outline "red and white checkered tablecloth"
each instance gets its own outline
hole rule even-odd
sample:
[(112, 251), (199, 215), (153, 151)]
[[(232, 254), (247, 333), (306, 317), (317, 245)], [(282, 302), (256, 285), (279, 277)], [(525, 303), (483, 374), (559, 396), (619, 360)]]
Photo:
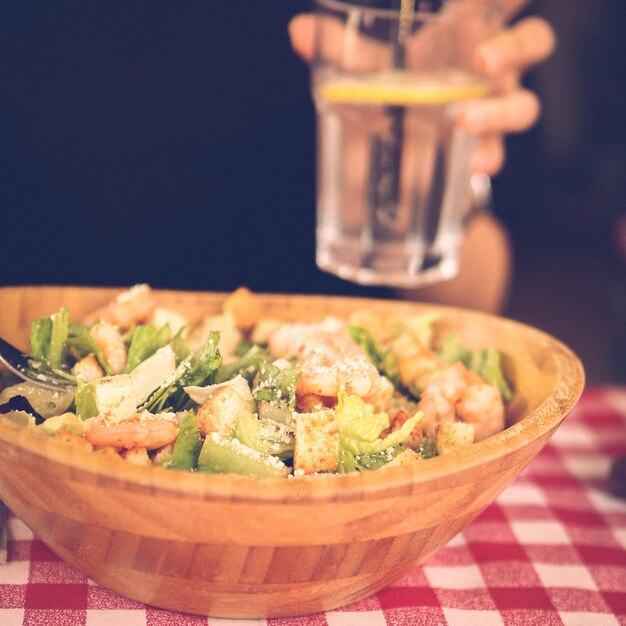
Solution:
[(335, 611), (288, 619), (232, 620), (191, 616), (148, 607), (104, 590), (61, 561), (16, 518), (9, 513), (8, 563), (0, 566), (0, 625), (5, 626), (196, 626), (409, 626), (446, 624), (453, 626), (538, 625), (593, 626), (626, 625), (626, 501), (607, 494), (605, 482), (613, 460), (626, 454), (626, 388), (587, 389), (578, 405), (547, 446), (514, 483), (463, 532), (421, 566), (375, 596)]

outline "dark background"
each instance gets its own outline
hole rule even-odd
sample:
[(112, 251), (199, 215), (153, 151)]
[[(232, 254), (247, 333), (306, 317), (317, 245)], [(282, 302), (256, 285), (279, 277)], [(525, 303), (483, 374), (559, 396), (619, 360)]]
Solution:
[[(0, 64), (3, 94), (0, 100), (0, 209), (2, 213), (2, 258), (0, 284), (61, 284), (126, 285), (145, 281), (156, 287), (229, 291), (242, 284), (259, 291), (335, 293), (386, 297), (385, 290), (354, 286), (317, 271), (314, 262), (314, 111), (309, 95), (308, 68), (292, 53), (286, 31), (290, 17), (309, 8), (309, 0), (281, 0), (145, 2), (37, 2), (5, 0), (0, 6)], [(624, 212), (625, 140), (624, 135), (625, 93), (623, 28), (626, 16), (623, 0), (601, 0), (593, 4), (563, 0), (539, 0), (528, 13), (544, 14), (553, 24), (560, 40), (557, 54), (526, 78), (545, 103), (542, 121), (531, 132), (508, 139), (508, 164), (494, 182), (496, 211), (510, 231), (516, 257), (514, 278), (505, 314), (543, 328), (570, 344), (582, 356), (592, 382), (625, 379), (626, 273), (614, 243), (617, 221)]]

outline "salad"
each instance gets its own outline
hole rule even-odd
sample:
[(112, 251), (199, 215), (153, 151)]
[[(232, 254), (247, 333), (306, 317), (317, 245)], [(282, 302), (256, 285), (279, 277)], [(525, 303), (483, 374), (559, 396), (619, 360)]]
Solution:
[(369, 472), (400, 464), (417, 464), (496, 434), (505, 428), (505, 406), (512, 392), (502, 372), (499, 353), (496, 349), (467, 350), (453, 333), (437, 346), (433, 345), (433, 314), (392, 316), (357, 310), (347, 320), (330, 317), (314, 322), (285, 322), (266, 316), (260, 299), (244, 287), (227, 296), (222, 311), (198, 321), (186, 319), (184, 312), (162, 308), (148, 285), (135, 285), (78, 323), (65, 307), (45, 318), (31, 321), (30, 352), (35, 368), (60, 374), (72, 384), (64, 391), (51, 391), (4, 373), (4, 388), (0, 393), (0, 418), (13, 420), (45, 436), (128, 462), (180, 471), (241, 474), (263, 477), (289, 477), (329, 473)]

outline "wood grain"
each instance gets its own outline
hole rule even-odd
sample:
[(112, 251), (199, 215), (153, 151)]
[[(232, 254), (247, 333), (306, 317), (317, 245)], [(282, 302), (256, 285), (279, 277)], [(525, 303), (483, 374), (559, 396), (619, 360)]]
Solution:
[[(0, 498), (58, 555), (96, 582), (124, 596), (163, 608), (214, 616), (247, 618), (296, 615), (335, 608), (375, 593), (444, 545), (476, 517), (513, 480), (536, 455), (577, 401), (585, 384), (582, 364), (566, 346), (540, 331), (509, 320), (458, 309), (388, 301), (316, 296), (262, 295), (267, 314), (285, 319), (319, 319), (329, 314), (341, 316), (363, 307), (387, 313), (438, 311), (438, 333), (456, 330), (469, 347), (495, 346), (504, 352), (506, 373), (512, 380), (516, 391), (509, 408), (509, 427), (503, 433), (460, 451), (422, 463), (419, 468), (405, 467), (359, 475), (305, 477), (286, 480), (260, 479), (238, 476), (210, 476), (140, 467), (72, 448), (0, 419)], [(26, 348), (29, 322), (67, 305), (75, 320), (104, 303), (119, 290), (107, 288), (55, 287), (11, 287), (0, 289), (0, 335)], [(219, 310), (226, 294), (164, 291), (158, 293), (159, 302), (196, 318)]]

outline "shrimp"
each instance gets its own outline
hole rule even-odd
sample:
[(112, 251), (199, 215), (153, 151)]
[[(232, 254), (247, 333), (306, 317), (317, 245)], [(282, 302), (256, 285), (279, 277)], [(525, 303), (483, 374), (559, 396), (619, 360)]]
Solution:
[(269, 348), (273, 355), (279, 357), (297, 356), (301, 373), (297, 383), (296, 394), (298, 398), (306, 397), (306, 406), (315, 405), (317, 397), (320, 405), (329, 406), (329, 399), (337, 398), (340, 390), (344, 390), (348, 393), (358, 395), (366, 401), (371, 398), (385, 402), (389, 399), (389, 394), (385, 392), (378, 395), (381, 390), (381, 375), (366, 355), (348, 334), (344, 323), (335, 318), (330, 317), (319, 323), (301, 323), (283, 324), (269, 339)]
[(469, 386), (465, 391), (456, 406), (458, 418), (468, 424), (472, 424), (475, 429), (475, 441), (480, 441), (502, 431), (505, 426), (504, 406), (500, 392), (495, 385), (484, 383), (478, 383)]
[(297, 393), (336, 397), (343, 388), (347, 393), (357, 395), (366, 400), (379, 392), (381, 384), (381, 377), (378, 371), (368, 358), (347, 334), (327, 331), (317, 333), (302, 345), (299, 352), (299, 362), (301, 373), (297, 385)]
[(154, 416), (138, 416), (112, 425), (100, 417), (89, 419), (89, 429), (84, 436), (86, 440), (94, 446), (101, 446), (119, 449), (144, 448), (148, 450), (154, 450), (170, 444), (176, 439), (178, 432), (178, 425), (175, 420)]
[(121, 453), (123, 459), (128, 462), (136, 465), (147, 466), (151, 464), (151, 461), (146, 448), (141, 447), (138, 447), (125, 450)]
[(393, 352), (397, 355), (396, 364), (400, 378), (401, 383), (406, 387), (414, 386), (422, 389), (428, 376), (440, 367), (440, 363), (435, 352), (426, 348), (410, 333), (404, 332), (393, 340), (390, 345)]
[(367, 399), (368, 403), (372, 405), (376, 411), (387, 411), (391, 405), (395, 390), (393, 383), (389, 379), (384, 376), (380, 376), (380, 386), (378, 391)]
[(338, 319), (332, 317), (328, 317), (321, 322), (317, 323), (288, 323), (278, 324), (274, 329), (270, 329), (267, 339), (268, 346), (270, 351), (274, 356), (287, 358), (298, 355), (301, 349), (306, 345), (314, 342), (317, 334), (323, 332), (346, 333), (346, 325)]
[(101, 351), (113, 374), (119, 374), (124, 370), (127, 360), (127, 352), (126, 347), (119, 332), (112, 324), (103, 321), (97, 323), (90, 329), (89, 333), (97, 346)]
[(423, 411), (424, 417), (421, 423), (426, 434), (434, 435), (439, 424), (459, 421), (471, 424), (475, 427), (475, 441), (479, 441), (503, 430), (505, 425), (503, 400), (496, 386), (485, 383), (476, 372), (469, 370), (461, 363), (458, 362), (452, 365), (444, 366), (430, 372), (417, 408)]
[(456, 418), (455, 405), (460, 399), (463, 391), (467, 385), (465, 375), (466, 371), (464, 366), (459, 362), (452, 365), (441, 366), (430, 371), (424, 381), (425, 385), (421, 394), (417, 408), (423, 412), (423, 417), (421, 424), (425, 434), (430, 436), (434, 435), (439, 423), (453, 422)]
[(93, 312), (85, 318), (84, 323), (88, 325), (98, 320), (106, 321), (122, 329), (128, 329), (134, 324), (144, 322), (150, 318), (156, 306), (154, 295), (150, 287), (144, 283), (133, 287), (121, 293), (105, 306)]

